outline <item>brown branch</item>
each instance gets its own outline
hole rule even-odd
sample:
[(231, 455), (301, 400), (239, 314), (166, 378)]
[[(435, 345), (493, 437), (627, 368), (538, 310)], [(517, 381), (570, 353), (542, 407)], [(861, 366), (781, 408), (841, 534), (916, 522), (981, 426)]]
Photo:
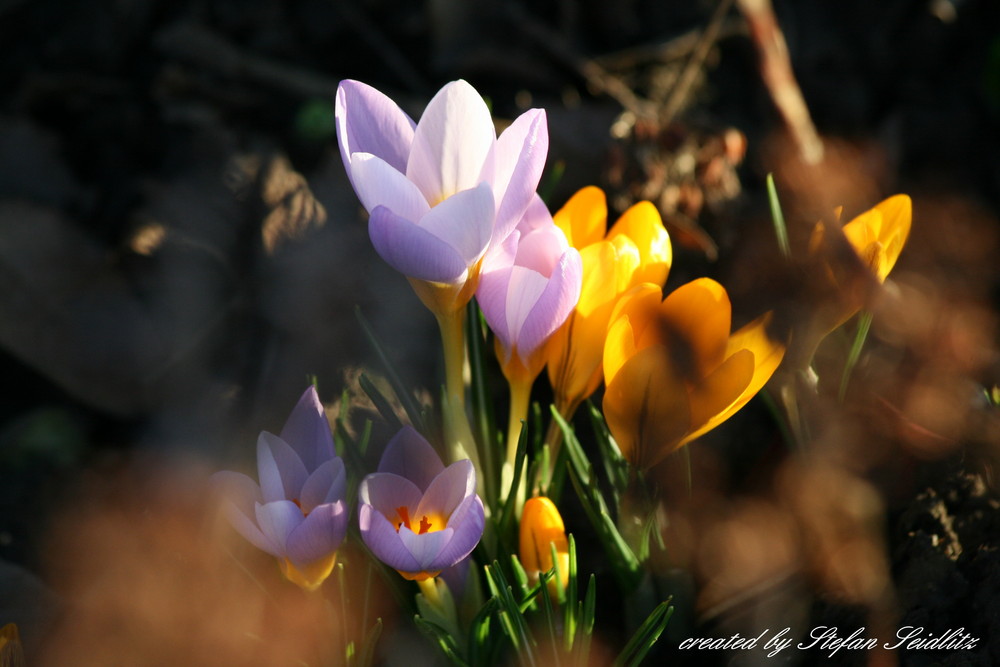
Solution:
[(748, 23), (752, 40), (759, 54), (761, 75), (780, 114), (798, 148), (801, 157), (804, 163), (814, 166), (823, 160), (824, 147), (812, 120), (791, 66), (787, 45), (774, 13), (771, 0), (738, 0), (738, 5)]

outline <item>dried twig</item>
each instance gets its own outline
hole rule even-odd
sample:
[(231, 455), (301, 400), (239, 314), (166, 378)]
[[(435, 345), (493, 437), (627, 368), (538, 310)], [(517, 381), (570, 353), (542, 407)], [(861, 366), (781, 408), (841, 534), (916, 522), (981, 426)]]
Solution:
[(569, 46), (563, 38), (531, 16), (515, 3), (504, 2), (500, 5), (510, 18), (524, 33), (566, 66), (572, 69), (585, 79), (590, 87), (613, 98), (626, 109), (640, 118), (655, 120), (657, 116), (657, 104), (638, 95), (621, 79), (608, 71), (595, 61), (579, 55)]
[(712, 47), (717, 40), (723, 20), (731, 7), (733, 0), (720, 0), (713, 15), (705, 29), (701, 34), (699, 41), (665, 104), (659, 114), (659, 120), (661, 127), (666, 127), (682, 107), (687, 96)]
[(759, 54), (761, 74), (774, 102), (797, 146), (804, 163), (814, 165), (822, 161), (824, 153), (823, 144), (814, 125), (792, 69), (785, 39), (773, 11), (771, 0), (738, 0), (738, 4), (749, 25), (751, 38)]

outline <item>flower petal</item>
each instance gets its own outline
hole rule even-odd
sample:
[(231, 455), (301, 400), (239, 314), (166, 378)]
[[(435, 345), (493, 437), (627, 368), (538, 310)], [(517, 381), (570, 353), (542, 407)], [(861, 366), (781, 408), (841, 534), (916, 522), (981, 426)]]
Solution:
[(449, 562), (439, 557), (444, 548), (452, 538), (455, 532), (452, 528), (420, 534), (415, 533), (404, 526), (400, 528), (398, 535), (400, 541), (419, 565), (415, 570), (402, 570), (409, 573), (428, 572), (435, 572), (453, 564), (458, 561)]
[(287, 537), (304, 519), (301, 509), (293, 502), (288, 499), (262, 504), (256, 504), (255, 511), (257, 524), (261, 531), (271, 544), (274, 549), (269, 552), (284, 558), (287, 552)]
[(388, 443), (378, 465), (378, 472), (391, 473), (409, 480), (419, 488), (422, 493), (445, 468), (440, 458), (432, 446), (411, 426), (406, 425)]
[(475, 469), (471, 461), (466, 458), (455, 462), (434, 478), (424, 493), (415, 510), (414, 517), (434, 515), (449, 517), (462, 502), (465, 498), (475, 494), (476, 476)]
[[(645, 334), (658, 341), (667, 343), (680, 373), (693, 378), (704, 378), (724, 360), (731, 324), (731, 306), (725, 289), (716, 281), (706, 278), (701, 278), (680, 286), (665, 298), (660, 309), (661, 318), (656, 327), (648, 328)], [(646, 343), (641, 339), (638, 344), (641, 349)]]
[(483, 534), (485, 523), (485, 515), (483, 503), (477, 494), (466, 498), (449, 519), (448, 530), (454, 531), (452, 537), (437, 555), (436, 562), (426, 570), (444, 569), (466, 558), (477, 546)]
[(316, 469), (303, 484), (299, 498), (302, 510), (307, 513), (311, 512), (316, 506), (343, 498), (346, 490), (346, 474), (343, 462), (340, 458), (336, 457), (325, 462)]
[(335, 102), (336, 130), (341, 154), (347, 171), (351, 174), (350, 164), (352, 154), (362, 152), (378, 156), (399, 172), (404, 172), (413, 137), (415, 122), (389, 98), (375, 88), (354, 80), (343, 80), (338, 87)]
[(412, 221), (402, 217), (381, 205), (372, 210), (369, 222), (369, 235), (378, 254), (393, 268), (409, 277), (439, 283), (454, 284), (465, 282), (468, 272), (468, 266), (456, 249), (429, 231), (420, 227)]
[(565, 234), (570, 245), (582, 251), (587, 246), (600, 241), (604, 239), (607, 226), (607, 207), (605, 194), (600, 188), (593, 186), (588, 186), (575, 193), (553, 217), (555, 222)]
[(286, 554), (293, 564), (301, 568), (336, 551), (342, 543), (346, 533), (348, 516), (346, 504), (342, 501), (317, 506), (305, 517), (303, 521), (288, 534), (286, 542)]
[(661, 285), (665, 283), (672, 261), (672, 249), (669, 237), (657, 208), (650, 201), (641, 201), (627, 209), (611, 229), (607, 238), (613, 240), (620, 235), (628, 236), (638, 250), (640, 258), (639, 268), (632, 275), (632, 285), (648, 282)]
[(397, 215), (412, 221), (418, 221), (431, 209), (420, 190), (403, 174), (377, 156), (366, 153), (354, 153), (350, 167), (350, 171), (355, 190), (363, 206), (370, 214), (379, 206), (384, 206)]
[(580, 294), (582, 275), (582, 264), (579, 253), (575, 248), (568, 248), (560, 259), (543, 290), (527, 315), (517, 335), (517, 345), (519, 354), (525, 358), (541, 347), (558, 328), (563, 324), (578, 302)]
[(603, 401), (603, 407), (608, 426), (625, 458), (637, 467), (646, 468), (653, 465), (678, 448), (681, 440), (690, 428), (690, 414), (688, 396), (682, 376), (675, 371), (669, 350), (665, 346), (655, 345), (639, 351), (622, 366), (607, 385)]
[(433, 206), (447, 197), (478, 185), (485, 161), (496, 140), (495, 128), (488, 108), (482, 98), (471, 85), (461, 79), (446, 85), (432, 98), (417, 124), (406, 167), (406, 176), (418, 186), (428, 202)]
[(290, 445), (296, 452), (308, 471), (314, 471), (321, 464), (335, 457), (334, 444), (330, 427), (325, 411), (314, 386), (310, 386), (302, 395), (286, 422), (280, 434), (280, 438)]
[(497, 195), (496, 210), (495, 243), (502, 241), (516, 226), (535, 196), (548, 152), (548, 134), (545, 110), (531, 109), (520, 115), (497, 139), (494, 154), (494, 171), (490, 180)]
[(362, 538), (365, 544), (378, 559), (395, 569), (407, 572), (417, 572), (421, 570), (420, 564), (405, 545), (393, 525), (379, 512), (369, 505), (362, 503), (359, 508), (359, 527)]
[(729, 409), (744, 395), (754, 376), (754, 354), (745, 348), (730, 356), (709, 375), (690, 387), (689, 394), (691, 417), (691, 432), (684, 437), (681, 444), (689, 442), (713, 429), (734, 414), (736, 410)]
[(211, 486), (217, 490), (222, 497), (221, 509), (233, 528), (256, 547), (273, 555), (279, 556), (270, 540), (266, 538), (257, 526), (255, 520), (255, 506), (262, 501), (261, 491), (257, 484), (244, 474), (230, 471), (220, 471), (211, 476)]
[(266, 503), (281, 500), (290, 500), (297, 497), (309, 475), (305, 466), (297, 453), (283, 439), (265, 431), (259, 435), (257, 451), (258, 471), (263, 498)]
[(467, 267), (474, 265), (484, 254), (490, 243), (493, 231), (494, 212), (492, 191), (488, 183), (481, 183), (475, 187), (457, 193), (449, 197), (433, 208), (419, 220), (418, 225), (450, 245), (462, 258)]
[(657, 314), (662, 302), (662, 289), (653, 283), (644, 283), (626, 292), (619, 300), (612, 311), (603, 346), (603, 365), (605, 385), (609, 384), (623, 365), (640, 349), (639, 344), (646, 329), (655, 326)]
[[(362, 481), (359, 487), (359, 502), (371, 506), (389, 519), (396, 520), (398, 508), (403, 507), (413, 510), (419, 505), (423, 494), (421, 490), (410, 480), (391, 473), (380, 473), (369, 474)], [(415, 510), (411, 516), (416, 516)]]

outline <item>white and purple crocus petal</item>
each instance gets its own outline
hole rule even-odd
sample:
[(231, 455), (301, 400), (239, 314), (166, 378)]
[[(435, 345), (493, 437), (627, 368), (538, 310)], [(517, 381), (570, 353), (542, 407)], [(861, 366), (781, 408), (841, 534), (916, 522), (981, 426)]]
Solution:
[(334, 453), (332, 435), (322, 406), (314, 389), (310, 388), (303, 395), (289, 417), (279, 436), (264, 431), (258, 438), (257, 456), (259, 485), (245, 475), (229, 471), (216, 473), (212, 479), (225, 495), (225, 512), (232, 526), (255, 546), (278, 558), (285, 558), (299, 568), (335, 552), (345, 537), (348, 517), (345, 500), (346, 474), (343, 463)]
[(549, 148), (545, 112), (536, 108), (523, 114), (497, 138), (489, 109), (474, 88), (462, 79), (447, 84), (432, 98), (417, 124), (386, 96), (365, 84), (348, 80), (338, 86), (336, 106), (338, 139), (342, 157), (355, 191), (370, 216), (369, 233), (377, 251), (389, 265), (409, 277), (444, 284), (462, 285), (490, 247), (497, 247), (508, 237), (532, 200)]
[(487, 257), (477, 292), (477, 300), (489, 325), (500, 341), (508, 357), (514, 351), (524, 360), (534, 353), (565, 320), (579, 299), (582, 276), (582, 263), (578, 252), (569, 246), (563, 233), (552, 222), (547, 210), (542, 214), (533, 204), (518, 226), (505, 243)]
[(415, 127), (414, 121), (389, 98), (375, 88), (354, 80), (343, 80), (338, 87), (335, 104), (336, 128), (341, 155), (348, 174), (357, 190), (358, 185), (352, 171), (351, 164), (355, 153), (370, 154), (378, 157), (399, 173), (405, 172)]
[[(388, 445), (379, 466), (379, 471), (366, 477), (359, 487), (359, 524), (363, 540), (378, 558), (408, 578), (427, 578), (455, 565), (469, 555), (481, 539), (485, 523), (483, 503), (475, 493), (475, 469), (469, 460), (461, 460), (445, 468), (432, 448), (413, 428), (405, 427)], [(412, 528), (428, 518), (432, 517), (430, 530), (415, 532)], [(445, 525), (437, 526), (432, 522), (445, 520)], [(407, 521), (400, 514), (400, 509), (405, 509)]]
[(493, 160), (484, 165), (484, 179), (492, 183), (496, 199), (496, 216), (493, 247), (503, 243), (518, 224), (534, 200), (541, 202), (536, 193), (548, 152), (547, 118), (544, 109), (531, 109), (519, 116), (507, 129), (502, 132), (495, 145)]

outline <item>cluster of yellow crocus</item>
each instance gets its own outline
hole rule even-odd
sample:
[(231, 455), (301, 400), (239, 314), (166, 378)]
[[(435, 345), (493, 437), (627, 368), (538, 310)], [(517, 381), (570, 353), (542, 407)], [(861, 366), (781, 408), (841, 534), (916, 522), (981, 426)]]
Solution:
[(624, 456), (639, 469), (652, 466), (674, 451), (722, 423), (740, 409), (764, 386), (782, 360), (784, 347), (767, 336), (766, 327), (770, 315), (765, 315), (731, 334), (731, 306), (725, 289), (713, 280), (704, 277), (681, 286), (664, 299), (657, 285), (642, 284), (625, 294), (615, 308), (604, 348), (603, 364), (606, 387), (603, 406), (608, 426)]
[(620, 296), (636, 285), (650, 283), (661, 286), (665, 283), (672, 260), (672, 250), (669, 238), (656, 207), (651, 202), (640, 202), (628, 209), (608, 233), (606, 199), (602, 190), (592, 186), (578, 191), (552, 218), (565, 234), (570, 245), (578, 249), (582, 258), (583, 279), (579, 302), (564, 324), (550, 339), (546, 349), (548, 376), (554, 389), (556, 406), (560, 413), (569, 418), (583, 400), (593, 394), (601, 383), (604, 342), (613, 310)]

